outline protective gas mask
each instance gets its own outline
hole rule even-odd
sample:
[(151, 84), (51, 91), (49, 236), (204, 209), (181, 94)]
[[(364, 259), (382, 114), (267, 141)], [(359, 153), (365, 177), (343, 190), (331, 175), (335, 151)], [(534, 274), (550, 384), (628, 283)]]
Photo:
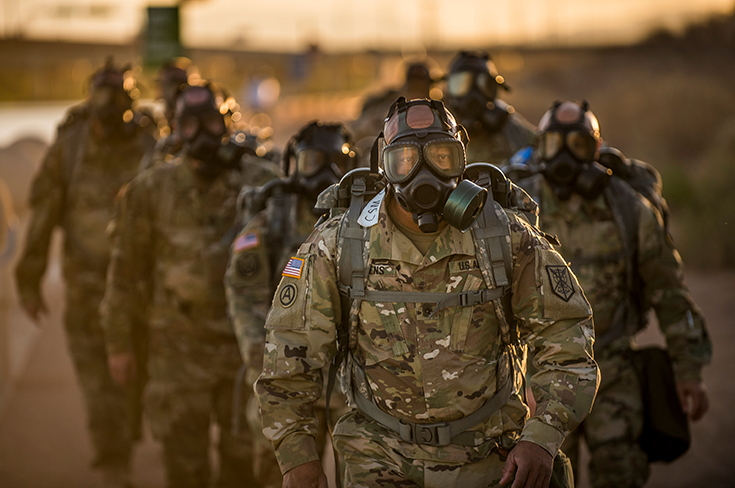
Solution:
[(541, 163), (541, 169), (543, 174), (552, 187), (557, 197), (563, 200), (568, 200), (574, 191), (587, 199), (592, 200), (598, 197), (602, 193), (609, 182), (612, 171), (604, 167), (594, 160), (597, 149), (597, 140), (587, 131), (574, 129), (566, 132), (558, 130), (544, 132), (539, 137), (537, 150)]
[(227, 142), (227, 130), (224, 117), (216, 107), (211, 91), (204, 87), (190, 87), (182, 95), (177, 104), (177, 129), (184, 143), (184, 152), (190, 157), (200, 163), (194, 166), (195, 170), (203, 176), (210, 179), (216, 177), (226, 167), (220, 155), (223, 144)]
[(338, 183), (345, 174), (356, 166), (356, 155), (351, 145), (351, 136), (342, 124), (332, 124), (320, 122), (311, 122), (289, 141), (284, 157), (284, 171), (289, 178), (292, 191), (299, 193), (309, 201), (316, 203), (318, 195), (332, 184)]
[(101, 135), (106, 138), (121, 134), (126, 123), (124, 116), (127, 111), (131, 110), (132, 104), (131, 98), (123, 88), (121, 83), (120, 87), (104, 85), (96, 86), (92, 88), (90, 99), (90, 106), (91, 116), (99, 122), (98, 129)]
[(464, 143), (454, 136), (462, 130), (440, 102), (422, 99), (406, 102), (400, 99), (386, 123), (384, 133), (390, 143), (382, 149), (380, 160), (387, 180), (391, 185), (395, 199), (403, 209), (411, 213), (421, 232), (430, 233), (436, 231), (441, 220), (462, 231), (466, 231), (477, 217), (487, 198), (487, 191), (470, 181), (461, 179), (466, 164)]
[(494, 103), (499, 85), (495, 77), (488, 72), (480, 71), (459, 71), (448, 74), (447, 87), (448, 93), (447, 102), (460, 124), (471, 129), (484, 130), (491, 132), (498, 132), (506, 122), (508, 115), (507, 111), (498, 106)]
[(315, 202), (320, 193), (331, 185), (339, 182), (342, 177), (349, 171), (349, 156), (340, 152), (332, 153), (315, 149), (306, 149), (297, 153), (295, 157), (295, 164), (298, 177), (295, 183), (301, 193), (310, 201)]

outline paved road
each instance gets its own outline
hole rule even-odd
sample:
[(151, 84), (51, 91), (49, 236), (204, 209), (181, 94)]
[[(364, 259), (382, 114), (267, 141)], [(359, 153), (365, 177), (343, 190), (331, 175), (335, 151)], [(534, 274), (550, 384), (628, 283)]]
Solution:
[[(26, 367), (0, 414), (0, 488), (39, 488), (94, 487), (99, 481), (87, 466), (92, 452), (85, 432), (83, 406), (66, 350), (61, 324), (61, 285), (52, 282), (46, 287), (53, 313), (45, 320)], [(708, 274), (690, 273), (688, 281), (696, 300), (705, 312), (716, 347), (714, 365), (705, 371), (712, 401), (711, 411), (706, 419), (693, 426), (694, 444), (690, 452), (674, 464), (654, 466), (649, 488), (686, 487), (730, 488), (735, 485), (735, 465), (732, 454), (735, 449), (735, 390), (732, 386), (732, 373), (735, 369), (735, 301), (732, 294), (735, 289), (735, 272)], [(163, 488), (163, 476), (160, 451), (149, 438), (137, 450), (134, 468), (134, 480), (138, 488)], [(656, 334), (646, 334), (645, 341), (657, 341)]]

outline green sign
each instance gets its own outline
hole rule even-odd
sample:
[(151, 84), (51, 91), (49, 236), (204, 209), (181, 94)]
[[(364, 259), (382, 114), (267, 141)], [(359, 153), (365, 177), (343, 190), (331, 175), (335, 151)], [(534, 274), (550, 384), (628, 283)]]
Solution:
[(183, 55), (180, 39), (180, 31), (179, 8), (175, 6), (173, 7), (148, 7), (148, 18), (147, 27), (145, 35), (145, 64), (150, 67), (157, 67), (178, 56)]

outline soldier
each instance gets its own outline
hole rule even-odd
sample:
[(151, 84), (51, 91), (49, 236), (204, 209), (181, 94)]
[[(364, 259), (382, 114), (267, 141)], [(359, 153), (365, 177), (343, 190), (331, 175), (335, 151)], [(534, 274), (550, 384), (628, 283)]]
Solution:
[[(615, 149), (602, 147), (598, 120), (588, 108), (587, 102), (566, 101), (555, 103), (541, 118), (534, 158), (516, 161), (510, 171), (532, 173), (519, 181), (539, 202), (541, 227), (546, 231), (558, 235), (564, 244), (565, 256), (569, 260), (594, 310), (596, 335), (595, 354), (603, 377), (594, 410), (563, 446), (575, 466), (578, 462), (578, 439), (583, 436), (591, 452), (590, 477), (594, 487), (642, 487), (649, 476), (648, 456), (637, 442), (643, 429), (643, 403), (631, 347), (632, 336), (646, 325), (647, 310), (654, 308), (672, 360), (680, 401), (691, 420), (699, 420), (708, 409), (708, 399), (701, 370), (711, 359), (711, 345), (701, 313), (694, 303), (683, 281), (682, 263), (664, 224), (669, 211), (660, 195), (660, 175), (643, 162), (626, 160)], [(648, 191), (637, 184), (640, 178), (655, 189)], [(617, 165), (609, 164), (610, 156), (617, 156)], [(614, 171), (600, 163), (614, 167)]]
[(407, 65), (404, 84), (398, 88), (390, 88), (367, 98), (364, 102), (359, 117), (350, 124), (352, 131), (360, 149), (369, 149), (377, 135), (382, 129), (385, 118), (391, 106), (400, 95), (408, 99), (423, 98), (429, 98), (431, 88), (437, 82), (431, 74), (428, 65), (423, 62), (414, 62)]
[(517, 151), (531, 143), (535, 135), (535, 128), (512, 107), (497, 97), (499, 88), (506, 91), (510, 90), (503, 77), (498, 72), (488, 53), (462, 51), (452, 60), (447, 77), (446, 104), (469, 133), (470, 141), (467, 148), (467, 158), (469, 162), (487, 162), (497, 165), (503, 164)]
[[(598, 384), (597, 368), (592, 355), (593, 330), (589, 306), (576, 280), (560, 256), (519, 210), (502, 207), (521, 206), (530, 212), (531, 199), (514, 188), (495, 167), (485, 164), (466, 167), (462, 130), (440, 102), (426, 99), (406, 102), (402, 97), (393, 107), (384, 127), (384, 150), (374, 146), (371, 169), (355, 169), (332, 191), (339, 207), (348, 206), (347, 211), (320, 224), (285, 267), (266, 321), (267, 332), (263, 370), (255, 385), (263, 420), (264, 434), (273, 444), (286, 487), (327, 487), (314, 444), (317, 428), (312, 407), (322, 390), (321, 370), (336, 356), (343, 369), (340, 379), (354, 409), (337, 421), (332, 439), (344, 462), (339, 471), (345, 486), (493, 486), (513, 481), (513, 488), (548, 486), (554, 462), (564, 476), (565, 456), (558, 451), (563, 439), (589, 412)], [(531, 379), (540, 406), (532, 419), (524, 399), (525, 342), (536, 348), (538, 373)], [(380, 159), (388, 187), (376, 195), (380, 182), (374, 183)], [(365, 206), (360, 202), (375, 195)]]
[(233, 386), (236, 373), (242, 362), (236, 340), (227, 316), (223, 281), (230, 245), (236, 233), (236, 200), (243, 183), (262, 184), (279, 173), (271, 162), (241, 164), (242, 150), (227, 138), (228, 128), (217, 99), (209, 86), (189, 86), (177, 101), (176, 125), (184, 144), (181, 155), (170, 164), (155, 164), (130, 183), (120, 199), (114, 234), (107, 292), (101, 308), (113, 376), (121, 384), (136, 376), (130, 345), (131, 306), (141, 286), (150, 291), (149, 370), (150, 379), (144, 397), (146, 414), (155, 437), (162, 442), (168, 487), (209, 487), (209, 434), (212, 421), (219, 425), (219, 474), (215, 487), (252, 486), (250, 437), (247, 431), (232, 436), (230, 419), (242, 417), (243, 412), (233, 412)]
[(142, 155), (156, 142), (140, 125), (141, 117), (132, 110), (133, 101), (129, 92), (135, 86), (129, 71), (115, 67), (109, 62), (91, 77), (88, 100), (70, 110), (32, 183), (30, 195), (31, 216), (24, 248), (16, 269), (16, 278), (21, 305), (36, 323), (47, 310), (40, 288), (40, 281), (46, 269), (52, 231), (58, 226), (64, 230), (63, 274), (66, 284), (66, 306), (64, 323), (69, 349), (83, 393), (95, 457), (92, 465), (100, 469), (107, 486), (126, 486), (129, 475), (132, 441), (137, 432), (131, 431), (136, 419), (129, 409), (126, 391), (113, 383), (108, 370), (103, 333), (99, 323), (98, 307), (105, 290), (105, 275), (109, 259), (109, 241), (105, 231), (113, 212), (113, 201), (121, 186), (135, 176)]
[[(230, 316), (237, 332), (244, 361), (248, 369), (247, 385), (251, 389), (262, 368), (265, 339), (265, 317), (281, 275), (281, 271), (313, 230), (319, 214), (314, 210), (318, 195), (330, 185), (339, 182), (342, 176), (355, 167), (356, 154), (352, 145), (352, 137), (343, 125), (314, 121), (309, 123), (289, 140), (283, 161), (283, 169), (287, 177), (279, 180), (273, 180), (245, 198), (254, 202), (247, 209), (259, 211), (245, 226), (233, 244), (232, 254), (226, 277), (226, 287)], [(280, 487), (282, 480), (270, 443), (260, 435), (262, 442), (256, 443), (255, 470), (266, 485)], [(326, 439), (324, 404), (317, 407), (321, 422), (317, 446), (324, 446)], [(256, 429), (261, 430), (257, 402), (252, 401), (248, 407), (249, 417), (257, 420)], [(341, 402), (335, 401), (331, 406), (338, 406)]]

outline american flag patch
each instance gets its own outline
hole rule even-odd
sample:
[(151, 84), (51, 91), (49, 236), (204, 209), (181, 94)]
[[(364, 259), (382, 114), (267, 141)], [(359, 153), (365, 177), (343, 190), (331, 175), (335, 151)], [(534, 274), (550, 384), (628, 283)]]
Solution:
[(295, 257), (291, 257), (291, 258), (282, 273), (282, 276), (286, 276), (295, 278), (300, 279), (303, 268), (304, 263), (304, 259), (299, 258)]
[(234, 243), (234, 251), (238, 252), (258, 246), (260, 242), (258, 231), (254, 231), (238, 236)]

